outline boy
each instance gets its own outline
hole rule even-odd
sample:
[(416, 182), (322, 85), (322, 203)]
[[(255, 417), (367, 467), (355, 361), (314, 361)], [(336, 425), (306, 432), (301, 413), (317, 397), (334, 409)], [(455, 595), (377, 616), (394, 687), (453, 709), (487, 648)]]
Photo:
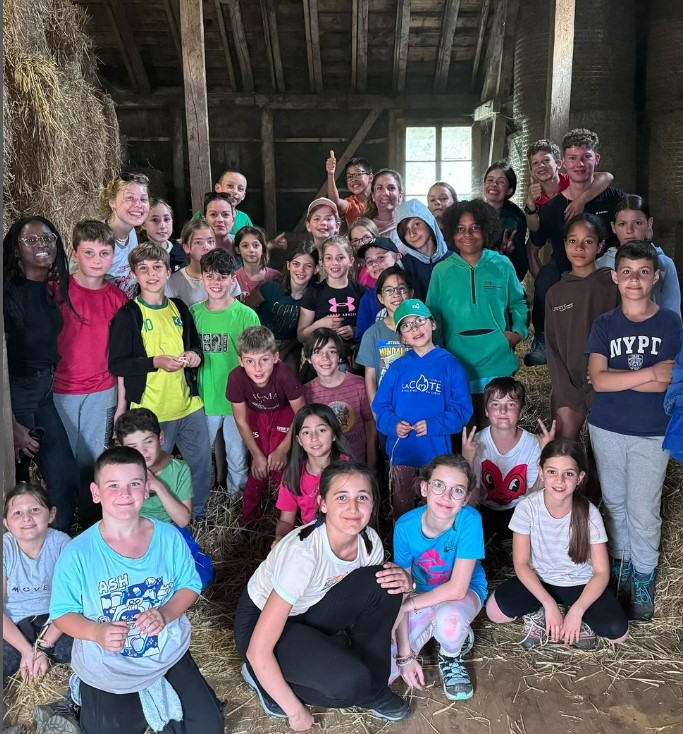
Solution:
[(164, 437), (156, 415), (146, 408), (137, 408), (124, 412), (117, 420), (115, 426), (116, 439), (121, 445), (135, 449), (142, 455), (145, 461), (149, 483), (149, 496), (145, 499), (140, 512), (141, 516), (167, 523), (172, 522), (179, 527), (186, 527), (191, 518), (193, 492), (189, 467), (183, 460), (175, 459), (161, 448)]
[(246, 328), (260, 325), (259, 319), (254, 310), (236, 300), (231, 294), (236, 266), (234, 257), (224, 249), (215, 249), (205, 254), (200, 261), (202, 283), (207, 295), (206, 301), (192, 305), (190, 309), (200, 336), (204, 359), (199, 371), (199, 392), (204, 402), (210, 444), (214, 443), (217, 433), (222, 429), (227, 466), (227, 493), (232, 496), (240, 496), (247, 481), (248, 471), (246, 449), (236, 425), (231, 404), (226, 397), (226, 386), (229, 373), (239, 365), (237, 346), (239, 337)]
[[(108, 734), (113, 731), (143, 734), (148, 726), (159, 732), (169, 723), (168, 730), (209, 734), (222, 734), (224, 726), (221, 705), (199, 671), (189, 651), (191, 629), (185, 613), (198, 597), (201, 586), (189, 549), (178, 531), (169, 525), (141, 517), (139, 513), (150, 489), (144, 459), (137, 451), (128, 447), (115, 447), (107, 450), (95, 461), (94, 480), (90, 487), (94, 502), (102, 505), (102, 521), (80, 535), (66, 547), (56, 564), (49, 615), (59, 630), (74, 637), (71, 665), (76, 677), (81, 707), (80, 726), (88, 734)], [(182, 725), (169, 724), (172, 720), (183, 721)], [(161, 696), (167, 704), (159, 706)]]
[[(341, 222), (336, 204), (328, 198), (321, 197), (314, 200), (308, 207), (305, 225), (307, 231), (311, 236), (314, 244), (320, 255), (320, 259), (322, 262), (322, 244), (330, 237), (339, 233)], [(324, 278), (324, 274), (321, 269), (320, 279)]]
[(288, 368), (280, 363), (274, 337), (270, 330), (263, 326), (246, 328), (238, 339), (237, 346), (239, 365), (228, 376), (226, 396), (232, 405), (233, 416), (239, 432), (251, 456), (251, 470), (245, 486), (240, 524), (246, 526), (260, 518), (262, 497), (269, 484), (278, 488), (291, 442), (291, 426), (295, 413), (305, 405), (301, 386)]
[(336, 205), (339, 212), (346, 220), (349, 228), (355, 220), (361, 216), (365, 203), (370, 195), (373, 176), (373, 170), (366, 158), (358, 157), (351, 158), (345, 168), (345, 177), (350, 196), (342, 199), (337, 188), (335, 177), (337, 163), (333, 149), (326, 162), (328, 197)]
[(373, 415), (370, 408), (363, 377), (339, 369), (340, 357), (344, 349), (343, 341), (333, 329), (325, 328), (318, 328), (311, 333), (304, 345), (305, 360), (311, 364), (317, 376), (304, 386), (304, 396), (307, 404), (320, 403), (327, 405), (334, 411), (347, 441), (353, 457), (374, 471), (376, 467), (376, 455), (377, 435)]
[(655, 574), (658, 561), (661, 530), (661, 496), (669, 455), (661, 446), (668, 422), (663, 405), (663, 394), (671, 381), (674, 360), (680, 348), (681, 319), (678, 314), (658, 306), (649, 298), (658, 276), (657, 254), (652, 244), (642, 240), (625, 243), (617, 251), (612, 276), (621, 296), (621, 306), (597, 317), (584, 350), (589, 357), (588, 371), (595, 394), (588, 421), (591, 443), (594, 451), (603, 498), (611, 561), (611, 584), (617, 593), (625, 585), (630, 596), (628, 612), (631, 619), (650, 620), (654, 614)]
[(512, 534), (508, 527), (514, 508), (526, 494), (538, 488), (538, 464), (541, 451), (545, 444), (554, 438), (554, 424), (548, 432), (539, 418), (541, 433), (538, 437), (520, 427), (518, 423), (525, 404), (525, 389), (523, 384), (511, 377), (494, 378), (486, 387), (484, 393), (485, 415), (491, 425), (475, 434), (476, 427), (472, 428), (468, 436), (467, 429), (463, 430), (462, 454), (474, 469), (486, 543), (494, 536), (501, 538), (511, 538)]
[[(53, 391), (55, 405), (65, 429), (79, 470), (81, 490), (85, 490), (92, 479), (92, 467), (96, 459), (109, 444), (112, 435), (115, 414), (125, 410), (125, 396), (121, 380), (117, 391), (117, 378), (110, 372), (107, 362), (110, 320), (129, 299), (124, 292), (105, 280), (105, 276), (113, 261), (115, 242), (114, 232), (106, 223), (96, 220), (82, 220), (74, 226), (72, 241), (76, 270), (69, 278), (69, 295), (73, 309), (63, 302), (59, 303), (64, 325), (56, 340), (60, 358), (55, 371)], [(92, 503), (89, 493), (81, 491), (79, 502), (79, 518), (82, 525), (87, 527), (99, 519), (99, 512)]]
[(112, 373), (124, 378), (126, 396), (131, 408), (147, 407), (157, 416), (164, 435), (162, 450), (171, 452), (176, 442), (190, 468), (194, 493), (192, 514), (197, 521), (204, 518), (210, 489), (211, 455), (206, 419), (197, 385), (197, 369), (202, 362), (201, 346), (195, 325), (187, 306), (179, 299), (165, 297), (164, 289), (171, 272), (168, 252), (156, 245), (147, 242), (134, 249), (130, 256), (131, 269), (140, 287), (140, 295), (125, 305), (111, 322), (109, 364)]

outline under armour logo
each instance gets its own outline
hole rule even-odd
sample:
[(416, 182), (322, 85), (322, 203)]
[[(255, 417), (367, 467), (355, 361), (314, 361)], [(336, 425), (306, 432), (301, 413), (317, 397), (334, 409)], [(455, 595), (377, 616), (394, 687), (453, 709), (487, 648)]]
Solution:
[(355, 303), (355, 298), (350, 297), (345, 301), (338, 302), (336, 298), (331, 298), (328, 302), (330, 305), (330, 312), (334, 314), (338, 313), (339, 307), (346, 307), (347, 312), (351, 313), (356, 310)]

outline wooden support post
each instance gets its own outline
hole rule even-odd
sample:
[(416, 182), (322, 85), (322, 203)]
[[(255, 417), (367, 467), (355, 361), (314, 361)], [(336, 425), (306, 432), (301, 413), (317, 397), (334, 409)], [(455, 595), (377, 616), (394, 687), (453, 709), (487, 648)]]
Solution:
[(397, 117), (397, 113), (395, 109), (387, 109), (387, 131), (388, 167), (397, 171), (399, 163), (399, 156), (398, 152), (399, 148)]
[(13, 433), (12, 424), (12, 412), (8, 372), (7, 355), (7, 348), (4, 329), (3, 329), (2, 370), (2, 389), (4, 397), (2, 404), (3, 448), (2, 462), (3, 476), (5, 491), (14, 486), (16, 481), (15, 470)]
[(365, 91), (367, 84), (368, 27), (369, 17), (369, 0), (353, 0), (352, 37), (352, 83), (356, 91), (361, 93)]
[(304, 22), (307, 47), (309, 77), (311, 90), (316, 93), (322, 92), (323, 88), (322, 67), (320, 45), (319, 25), (317, 0), (303, 0)]
[(265, 229), (269, 236), (275, 236), (277, 225), (275, 156), (273, 122), (273, 115), (271, 109), (263, 108), (261, 112), (262, 171), (263, 183), (263, 194), (265, 221)]
[(506, 0), (503, 40), (501, 47), (501, 51), (500, 60), (495, 97), (503, 101), (505, 101), (512, 91), (513, 74), (514, 64), (514, 54), (516, 39), (516, 34), (518, 23), (520, 0)]
[(575, 17), (575, 0), (554, 0), (551, 15), (550, 42), (546, 99), (545, 137), (552, 140), (560, 140), (569, 128), (569, 122), (571, 95)]
[(483, 45), (490, 8), (491, 0), (484, 0), (481, 11), (480, 20), (478, 31), (472, 70), (471, 82), (474, 86), (476, 83), (478, 73), (483, 49)]
[(172, 135), (171, 139), (172, 151), (172, 171), (174, 194), (174, 204), (175, 210), (178, 214), (178, 219), (180, 219), (180, 212), (186, 212), (187, 207), (184, 166), (184, 146), (183, 123), (181, 110), (177, 107), (173, 107), (168, 110), (172, 120)]
[(395, 38), (394, 53), (393, 76), (393, 90), (402, 93), (405, 89), (409, 35), (411, 4), (411, 0), (398, 0), (397, 9)]
[(202, 207), (204, 193), (212, 188), (211, 176), (209, 130), (206, 79), (203, 14), (203, 0), (180, 0), (180, 12), (185, 103), (192, 209), (196, 210)]
[[(340, 172), (344, 170), (351, 157), (353, 157), (360, 145), (364, 140), (381, 113), (382, 109), (372, 109), (368, 114), (358, 130), (350, 141), (347, 147), (342, 154), (337, 160), (336, 170)], [(326, 195), (327, 189), (327, 182), (326, 180), (312, 198), (313, 199)], [(305, 220), (306, 212), (304, 212), (295, 229), (298, 230), (302, 229)]]
[(129, 25), (125, 10), (120, 0), (105, 0), (105, 7), (124, 61), (130, 81), (134, 89), (145, 96), (151, 93), (151, 88), (147, 74), (133, 34)]
[(268, 59), (271, 82), (274, 89), (279, 92), (285, 92), (285, 85), (283, 68), (279, 42), (279, 33), (277, 23), (276, 9), (273, 0), (260, 0), (261, 9), (264, 32), (264, 37)]
[(488, 167), (494, 162), (502, 159), (503, 157), (506, 139), (506, 120), (505, 116), (499, 113), (495, 113), (492, 118), (491, 123), (491, 133), (489, 150), (488, 155)]
[(490, 154), (490, 147), (486, 128), (488, 124), (482, 121), (475, 121), (472, 125), (471, 130), (472, 152), (472, 169), (471, 192), (472, 197), (480, 196), (483, 188), (483, 179), (484, 173), (488, 165), (488, 157)]
[(254, 85), (252, 68), (245, 30), (238, 0), (222, 0), (223, 4), (227, 5), (233, 37), (241, 74), (243, 91), (251, 93), (254, 89)]
[(228, 80), (229, 86), (232, 91), (236, 91), (236, 82), (233, 64), (230, 52), (228, 37), (222, 8), (222, 4), (220, 0), (214, 0), (214, 5), (219, 31), (221, 38), (221, 43), (226, 64), (226, 68), (228, 73)]
[(453, 44), (460, 6), (460, 0), (446, 0), (437, 56), (435, 77), (433, 87), (435, 93), (445, 92), (447, 85)]

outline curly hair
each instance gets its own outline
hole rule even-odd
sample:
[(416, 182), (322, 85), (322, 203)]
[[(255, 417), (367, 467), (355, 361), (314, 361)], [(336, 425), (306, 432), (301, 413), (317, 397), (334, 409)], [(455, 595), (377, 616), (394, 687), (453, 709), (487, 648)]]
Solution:
[(496, 244), (499, 240), (501, 235), (501, 228), (500, 219), (497, 211), (482, 199), (478, 198), (470, 200), (465, 200), (454, 203), (445, 213), (442, 218), (446, 241), (454, 243), (454, 236), (463, 214), (467, 213), (471, 214), (476, 224), (480, 227), (484, 240), (484, 248), (489, 249), (496, 249)]
[(583, 128), (576, 128), (567, 132), (562, 141), (562, 148), (563, 154), (568, 148), (575, 147), (582, 147), (597, 152), (599, 151), (599, 138), (596, 132)]

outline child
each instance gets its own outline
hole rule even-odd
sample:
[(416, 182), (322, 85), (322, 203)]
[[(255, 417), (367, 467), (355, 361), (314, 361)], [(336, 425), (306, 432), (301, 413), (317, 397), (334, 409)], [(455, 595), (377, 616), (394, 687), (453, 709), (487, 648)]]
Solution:
[(297, 375), (301, 365), (301, 344), (296, 337), (301, 300), (307, 288), (318, 272), (319, 254), (316, 248), (310, 243), (301, 243), (289, 253), (281, 279), (274, 279), (263, 283), (259, 289), (263, 300), (256, 310), (261, 323), (272, 331), (276, 339), (280, 359)]
[(117, 379), (109, 370), (107, 362), (110, 320), (128, 300), (124, 292), (104, 280), (113, 260), (115, 243), (113, 230), (106, 224), (97, 220), (83, 220), (75, 225), (72, 238), (73, 254), (78, 269), (69, 277), (69, 295), (73, 308), (62, 301), (60, 308), (64, 325), (57, 338), (57, 348), (61, 358), (57, 364), (54, 377), (54, 403), (68, 436), (80, 475), (79, 519), (82, 526), (87, 527), (100, 518), (88, 495), (84, 492), (92, 479), (92, 467), (95, 460), (110, 443), (115, 417), (126, 409), (125, 397), (122, 380), (117, 391)]
[(462, 657), (473, 647), (474, 637), (470, 624), (479, 612), (487, 597), (487, 580), (480, 560), (484, 558), (484, 544), (481, 515), (467, 503), (475, 487), (474, 473), (466, 460), (457, 454), (436, 456), (423, 470), (420, 486), (421, 497), (426, 498), (426, 504), (401, 516), (394, 529), (394, 557), (398, 565), (411, 572), (416, 592), (405, 599), (399, 613), (396, 628), (391, 681), (400, 675), (409, 686), (420, 689), (425, 686), (425, 676), (416, 656), (429, 639), (435, 638), (440, 646), (438, 662), (445, 695), (450, 700), (462, 700), (472, 698), (473, 687)]
[(483, 521), (484, 537), (487, 543), (494, 536), (508, 539), (512, 535), (508, 527), (515, 507), (528, 493), (538, 488), (538, 462), (543, 446), (554, 437), (554, 424), (548, 432), (540, 420), (541, 433), (538, 437), (519, 427), (518, 422), (525, 405), (525, 389), (522, 383), (509, 377), (493, 379), (484, 390), (484, 400), (486, 415), (490, 425), (475, 435), (476, 426), (467, 435), (467, 428), (463, 432), (462, 451), (475, 472), (478, 500)]
[(242, 526), (250, 524), (259, 519), (261, 512), (261, 500), (269, 484), (279, 486), (291, 442), (291, 426), (295, 413), (305, 405), (301, 386), (288, 368), (279, 362), (274, 336), (267, 327), (247, 327), (240, 336), (237, 343), (239, 366), (229, 373), (226, 396), (231, 403), (235, 423), (252, 459), (250, 472), (244, 490), (242, 511), (239, 521)]
[(223, 172), (214, 187), (215, 192), (225, 195), (232, 205), (234, 214), (232, 227), (230, 231), (230, 235), (235, 235), (243, 226), (252, 226), (253, 223), (248, 215), (237, 208), (246, 197), (247, 187), (247, 179), (240, 171), (228, 170)]
[(594, 392), (587, 379), (587, 358), (582, 351), (594, 321), (598, 316), (616, 307), (619, 300), (619, 294), (610, 269), (597, 267), (596, 258), (605, 238), (605, 231), (600, 218), (590, 214), (578, 214), (567, 223), (565, 239), (566, 254), (573, 270), (550, 288), (546, 297), (546, 349), (551, 381), (550, 409), (557, 426), (557, 437), (578, 439), (589, 411)]
[(414, 298), (425, 301), (432, 273), (436, 265), (452, 255), (448, 248), (436, 220), (429, 210), (418, 199), (410, 199), (400, 205), (396, 213), (398, 235), (406, 248), (406, 255), (402, 258), (401, 263), (413, 284)]
[[(611, 227), (618, 240), (618, 246), (633, 240), (652, 240), (653, 218), (650, 214), (649, 207), (639, 195), (628, 194), (623, 196), (617, 203), (615, 210)], [(679, 280), (674, 262), (660, 247), (656, 246), (660, 276), (654, 286), (651, 298), (656, 304), (680, 314), (681, 310), (681, 297)], [(597, 267), (613, 268), (617, 246), (609, 248), (597, 261)]]
[(234, 241), (231, 232), (235, 217), (235, 210), (233, 205), (229, 196), (224, 193), (212, 193), (206, 195), (204, 202), (204, 217), (209, 224), (214, 234), (216, 241), (216, 247), (232, 251)]
[(143, 734), (148, 725), (158, 732), (172, 720), (184, 721), (183, 730), (222, 734), (224, 726), (221, 705), (199, 671), (189, 651), (191, 626), (184, 613), (197, 599), (201, 586), (189, 550), (177, 530), (169, 525), (139, 516), (149, 489), (145, 460), (136, 450), (126, 447), (111, 447), (95, 463), (95, 479), (91, 486), (94, 501), (102, 505), (102, 521), (81, 534), (63, 550), (55, 569), (50, 615), (58, 629), (74, 637), (72, 663), (80, 708), (81, 730), (94, 734), (116, 731)]
[(372, 405), (379, 431), (388, 437), (386, 449), (391, 464), (392, 504), (395, 519), (414, 507), (415, 493), (412, 486), (421, 468), (437, 456), (451, 451), (451, 435), (460, 432), (472, 415), (472, 405), (467, 382), (467, 376), (460, 362), (443, 349), (433, 344), (432, 337), (436, 325), (429, 309), (418, 299), (409, 299), (400, 304), (394, 314), (397, 332), (404, 343), (413, 349), (392, 363), (379, 386)]
[(164, 433), (163, 451), (171, 451), (177, 443), (191, 471), (194, 494), (192, 511), (194, 519), (204, 518), (210, 487), (211, 457), (206, 418), (197, 385), (197, 369), (202, 362), (201, 345), (193, 319), (186, 305), (179, 299), (166, 297), (164, 291), (170, 272), (168, 252), (151, 243), (144, 243), (131, 252), (131, 269), (140, 285), (140, 296), (129, 302), (115, 315), (110, 328), (109, 366), (112, 373), (123, 377), (127, 399), (131, 408), (148, 407), (158, 418)]
[(629, 615), (631, 619), (650, 620), (654, 612), (655, 574), (658, 561), (661, 530), (661, 493), (669, 456), (662, 444), (668, 421), (663, 405), (663, 395), (672, 379), (673, 360), (679, 351), (680, 315), (656, 305), (649, 297), (659, 276), (657, 255), (653, 245), (645, 241), (634, 241), (621, 245), (616, 254), (613, 276), (621, 297), (620, 307), (601, 315), (594, 323), (585, 348), (590, 379), (596, 394), (591, 407), (588, 423), (600, 481), (609, 535), (609, 550), (611, 558), (611, 583), (617, 591), (622, 584), (630, 590)]
[[(457, 193), (452, 185), (444, 181), (437, 181), (429, 188), (427, 196), (427, 205), (430, 211), (436, 220), (439, 227), (443, 231), (442, 216), (452, 205), (458, 201)], [(452, 245), (447, 242), (447, 246), (452, 250)]]
[(159, 198), (150, 200), (150, 207), (148, 215), (142, 227), (147, 236), (147, 240), (156, 244), (166, 250), (169, 254), (171, 269), (174, 272), (187, 265), (187, 257), (181, 244), (172, 238), (173, 230), (173, 211), (169, 203), (164, 199)]
[(336, 204), (338, 211), (345, 219), (349, 227), (359, 217), (370, 194), (373, 175), (372, 168), (366, 158), (352, 157), (345, 166), (345, 178), (350, 195), (344, 199), (341, 198), (337, 189), (335, 178), (337, 161), (333, 150), (332, 149), (326, 163), (328, 198)]
[(322, 260), (325, 271), (325, 279), (319, 283), (311, 285), (302, 298), (297, 336), (303, 344), (315, 329), (324, 327), (334, 329), (344, 343), (343, 361), (349, 362), (353, 351), (353, 341), (358, 314), (359, 302), (366, 289), (349, 278), (353, 260), (352, 250), (347, 238), (340, 236), (334, 236), (325, 240), (322, 246)]
[(373, 417), (368, 400), (363, 377), (339, 369), (340, 357), (344, 348), (342, 340), (334, 330), (327, 328), (320, 328), (313, 331), (304, 344), (304, 356), (314, 369), (317, 376), (303, 387), (306, 403), (321, 403), (330, 407), (337, 417), (353, 457), (373, 470), (376, 468), (376, 447), (377, 435)]
[(365, 384), (369, 402), (373, 402), (379, 384), (391, 363), (411, 350), (399, 338), (394, 321), (395, 310), (407, 299), (412, 298), (412, 290), (410, 282), (403, 269), (396, 264), (381, 273), (377, 281), (377, 298), (387, 314), (378, 320), (364, 333), (359, 350), (356, 356), (356, 362), (365, 368)]
[(350, 224), (348, 234), (349, 240), (352, 247), (357, 265), (356, 279), (362, 285), (368, 288), (374, 288), (375, 284), (375, 280), (366, 269), (363, 261), (358, 254), (361, 247), (370, 243), (377, 239), (380, 235), (376, 226), (372, 220), (365, 217), (359, 217)]
[(272, 548), (287, 534), (294, 529), (297, 509), (301, 512), (302, 524), (309, 524), (315, 520), (318, 506), (318, 492), (322, 471), (332, 462), (348, 459), (350, 452), (335, 414), (329, 406), (317, 403), (310, 403), (299, 410), (295, 417), (292, 432), (295, 438), (292, 442), (285, 472), (279, 488), (276, 507), (280, 512)]
[(266, 233), (259, 227), (243, 227), (235, 236), (234, 248), (235, 252), (242, 260), (242, 266), (235, 271), (235, 279), (240, 286), (241, 292), (240, 301), (254, 310), (263, 301), (259, 290), (260, 285), (279, 276), (279, 271), (268, 267), (268, 253), (266, 247)]
[(335, 708), (357, 706), (369, 709), (370, 714), (385, 721), (403, 720), (411, 711), (407, 702), (389, 688), (391, 629), (401, 602), (399, 594), (411, 587), (404, 571), (388, 563), (380, 570), (384, 554), (378, 534), (368, 526), (379, 497), (373, 473), (355, 461), (332, 463), (324, 470), (320, 480), (318, 520), (284, 537), (255, 571), (237, 605), (234, 632), (236, 646), (243, 663), (242, 674), (270, 717), (287, 718), (294, 731), (306, 731), (315, 723), (307, 705)]
[(216, 444), (215, 449), (224, 453), (227, 466), (226, 490), (231, 497), (240, 496), (247, 481), (248, 471), (246, 449), (236, 425), (230, 401), (226, 397), (226, 387), (228, 376), (239, 364), (237, 348), (238, 339), (246, 328), (259, 325), (259, 318), (252, 309), (236, 300), (231, 294), (236, 266), (235, 260), (230, 253), (222, 249), (214, 249), (204, 255), (200, 262), (203, 283), (207, 294), (207, 301), (192, 305), (190, 309), (200, 337), (204, 359), (198, 375), (198, 386), (206, 414), (210, 444), (214, 445), (215, 438), (222, 429), (223, 445)]
[(305, 226), (307, 231), (311, 236), (314, 245), (318, 251), (322, 261), (322, 246), (325, 241), (339, 232), (341, 222), (336, 204), (326, 197), (321, 197), (314, 200), (308, 207)]
[[(544, 489), (526, 496), (516, 507), (510, 525), (513, 535), (513, 558), (516, 577), (503, 582), (489, 598), (486, 609), (489, 620), (498, 623), (508, 623), (523, 615), (524, 626), (520, 643), (526, 649), (541, 645), (548, 641), (563, 642), (583, 650), (596, 647), (596, 634), (614, 643), (624, 642), (628, 634), (628, 622), (617, 601), (607, 589), (610, 572), (606, 546), (607, 537), (599, 510), (584, 496), (583, 489), (588, 469), (586, 455), (580, 442), (567, 439), (556, 439), (548, 443), (540, 454), (539, 471)], [(569, 607), (564, 616), (559, 605)]]

